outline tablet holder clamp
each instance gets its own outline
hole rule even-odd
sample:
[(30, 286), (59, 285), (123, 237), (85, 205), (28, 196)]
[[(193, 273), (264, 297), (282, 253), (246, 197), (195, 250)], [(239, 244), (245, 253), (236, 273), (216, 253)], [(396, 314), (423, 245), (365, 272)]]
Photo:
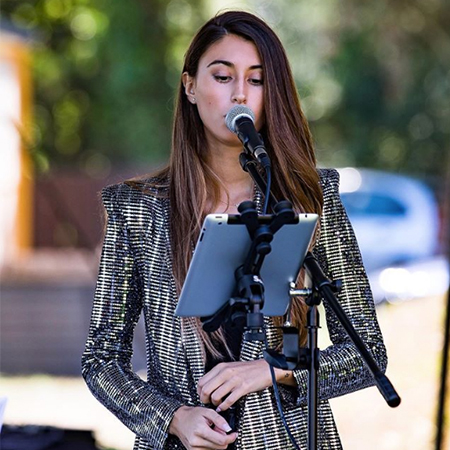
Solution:
[(230, 321), (236, 325), (245, 321), (246, 331), (243, 338), (248, 341), (265, 341), (264, 324), (264, 317), (261, 311), (264, 306), (264, 284), (260, 277), (260, 271), (265, 258), (272, 250), (271, 245), (274, 235), (282, 226), (297, 219), (289, 201), (280, 201), (273, 208), (274, 214), (269, 216), (260, 216), (253, 201), (244, 201), (238, 207), (240, 222), (246, 225), (251, 239), (251, 245), (243, 265), (239, 266), (235, 271), (236, 286), (234, 294), (227, 303), (212, 316), (201, 318), (204, 331), (211, 332), (217, 330), (223, 322)]

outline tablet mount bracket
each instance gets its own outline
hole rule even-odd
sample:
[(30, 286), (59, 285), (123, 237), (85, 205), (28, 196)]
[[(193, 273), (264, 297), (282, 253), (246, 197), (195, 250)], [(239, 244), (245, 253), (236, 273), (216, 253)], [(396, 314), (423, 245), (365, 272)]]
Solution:
[(273, 208), (274, 214), (270, 216), (263, 216), (262, 220), (258, 213), (255, 203), (251, 201), (244, 201), (237, 207), (240, 214), (240, 222), (246, 226), (251, 239), (251, 245), (243, 265), (239, 266), (235, 271), (235, 292), (228, 302), (212, 316), (201, 318), (204, 331), (211, 332), (217, 330), (223, 322), (230, 321), (234, 324), (245, 322), (246, 331), (243, 338), (248, 341), (265, 341), (263, 308), (264, 304), (264, 284), (259, 274), (265, 258), (272, 250), (271, 243), (276, 232), (284, 225), (296, 221), (296, 215), (289, 201), (280, 201)]

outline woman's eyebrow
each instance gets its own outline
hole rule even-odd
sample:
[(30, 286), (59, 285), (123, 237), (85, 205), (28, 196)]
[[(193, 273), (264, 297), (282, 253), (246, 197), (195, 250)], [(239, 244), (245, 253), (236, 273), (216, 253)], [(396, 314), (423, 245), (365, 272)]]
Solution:
[[(224, 60), (215, 60), (213, 61), (207, 65), (207, 69), (208, 68), (213, 65), (217, 65), (220, 64), (233, 68), (234, 66), (234, 64), (232, 62)], [(258, 64), (259, 65), (253, 65), (248, 68), (252, 70), (257, 69), (262, 69), (262, 65)]]

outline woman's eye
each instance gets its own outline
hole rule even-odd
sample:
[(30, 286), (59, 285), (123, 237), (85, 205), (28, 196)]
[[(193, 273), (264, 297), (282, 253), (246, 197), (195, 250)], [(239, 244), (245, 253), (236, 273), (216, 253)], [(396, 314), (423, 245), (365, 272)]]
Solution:
[(232, 78), (229, 76), (215, 75), (214, 78), (219, 82), (224, 83), (230, 80)]
[(254, 85), (263, 85), (263, 80), (258, 78), (252, 78), (248, 80), (250, 81), (249, 82)]

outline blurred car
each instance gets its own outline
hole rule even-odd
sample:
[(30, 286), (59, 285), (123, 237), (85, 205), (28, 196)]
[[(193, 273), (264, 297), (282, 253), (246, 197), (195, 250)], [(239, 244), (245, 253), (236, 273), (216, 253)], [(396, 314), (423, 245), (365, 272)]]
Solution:
[(356, 234), (365, 266), (369, 276), (376, 303), (386, 300), (393, 301), (445, 292), (448, 287), (448, 265), (445, 258), (438, 256), (440, 220), (437, 202), (431, 190), (422, 182), (413, 178), (396, 174), (366, 169), (344, 168), (339, 170), (341, 179), (340, 186), (341, 197)]
[(394, 266), (390, 266), (377, 270), (368, 273), (375, 303), (380, 303), (384, 301), (391, 303), (397, 303), (416, 298), (442, 295), (448, 291), (450, 279), (448, 259), (441, 255), (430, 258), (417, 260)]
[(439, 213), (437, 203), (431, 190), (422, 182), (413, 178), (396, 174), (366, 169), (345, 168), (339, 170), (341, 179), (340, 186), (341, 197), (356, 234), (367, 270), (372, 270), (389, 265), (399, 264), (436, 254), (438, 249), (439, 229)]

